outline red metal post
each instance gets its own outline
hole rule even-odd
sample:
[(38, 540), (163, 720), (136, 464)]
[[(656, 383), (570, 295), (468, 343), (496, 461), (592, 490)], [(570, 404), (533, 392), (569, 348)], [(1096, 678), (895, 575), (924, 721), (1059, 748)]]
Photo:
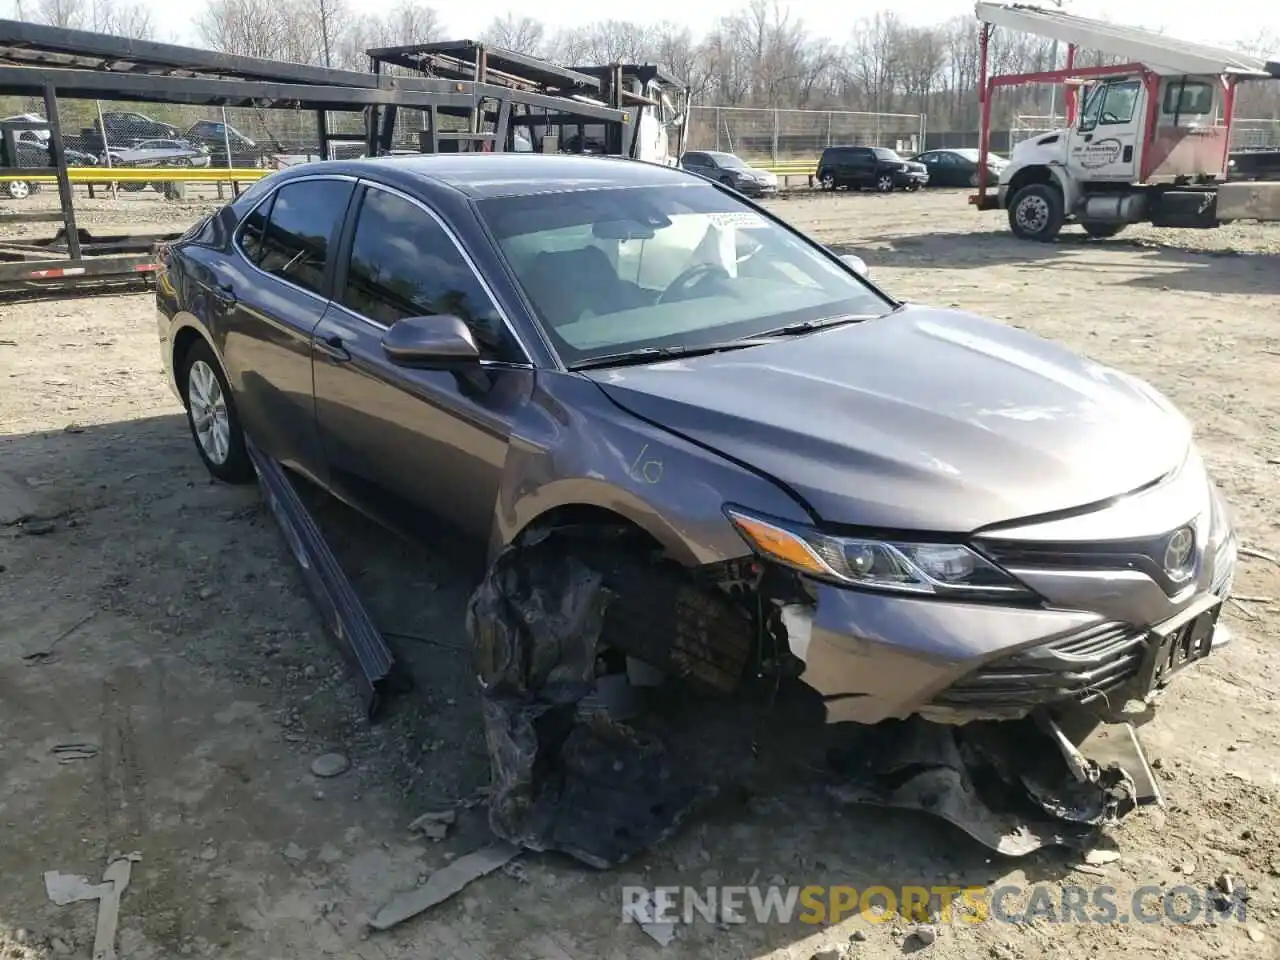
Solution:
[[(1065, 108), (1066, 124), (1068, 128), (1074, 127), (1077, 119), (1079, 90), (1075, 84), (1068, 84), (1065, 93)], [(1074, 69), (1076, 50), (1076, 44), (1070, 44), (1067, 51), (1066, 64), (1067, 71)]]
[(1222, 167), (1225, 177), (1230, 159), (1230, 149), (1233, 120), (1235, 97), (1238, 80), (1236, 76), (1226, 76), (1222, 78), (1224, 88), (1223, 101), (1223, 115), (1225, 122), (1224, 153), (1222, 163)]
[(976, 202), (981, 210), (986, 195), (991, 113), (991, 99), (993, 90), (988, 83), (988, 60), (990, 35), (994, 27), (990, 24), (984, 22), (981, 26), (979, 39), (980, 57), (978, 89), (981, 109), (979, 158), (978, 165), (978, 192)]
[(1155, 166), (1154, 146), (1160, 110), (1160, 76), (1148, 70), (1143, 69), (1142, 80), (1147, 99), (1145, 129), (1141, 142), (1142, 154), (1139, 172), (1139, 183), (1145, 183)]

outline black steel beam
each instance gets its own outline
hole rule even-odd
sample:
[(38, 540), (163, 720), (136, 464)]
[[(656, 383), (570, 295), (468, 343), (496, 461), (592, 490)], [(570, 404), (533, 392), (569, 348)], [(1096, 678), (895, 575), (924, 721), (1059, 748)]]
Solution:
[(53, 86), (47, 83), (42, 91), (45, 107), (45, 116), (50, 128), (49, 150), (56, 169), (60, 201), (70, 257), (78, 260), (81, 255), (74, 209), (74, 195), (68, 173), (57, 97)]
[(0, 66), (0, 94), (27, 96), (41, 95), (46, 87), (53, 87), (59, 96), (73, 98), (127, 100), (164, 103), (353, 110), (372, 104), (395, 103), (411, 106), (443, 103), (464, 108), (472, 106), (474, 93), (464, 85), (447, 81), (412, 81), (413, 89), (389, 87), (385, 89), (278, 83), (273, 82), (158, 76), (104, 72), (87, 70)]
[(475, 82), (422, 79), (401, 79), (385, 88), (357, 88), (233, 80), (136, 75), (83, 70), (0, 66), (0, 95), (39, 96), (49, 87), (62, 97), (211, 105), (354, 110), (373, 105), (393, 104), (411, 108), (440, 107), (472, 110), (479, 99), (484, 97), (543, 107), (570, 117), (620, 123), (624, 112), (568, 99)]
[(469, 40), (459, 40), (370, 49), (366, 52), (374, 62), (418, 70), (423, 66), (418, 57), (439, 55), (461, 60), (473, 60), (482, 49), (489, 68), (500, 73), (505, 73), (530, 83), (562, 89), (581, 88), (588, 90), (600, 90), (600, 82), (596, 77), (573, 69), (564, 68), (550, 62), (503, 48), (485, 45)]
[[(328, 86), (377, 87), (380, 79), (372, 74), (232, 55), (196, 48), (9, 20), (0, 20), (0, 61), (19, 59), (23, 62), (40, 62), (40, 54), (53, 54), (76, 61), (99, 60), (98, 68), (110, 69), (110, 65), (133, 65), (144, 70), (188, 72), (251, 80), (290, 83), (310, 83)], [(44, 62), (44, 66), (54, 66), (54, 62)]]

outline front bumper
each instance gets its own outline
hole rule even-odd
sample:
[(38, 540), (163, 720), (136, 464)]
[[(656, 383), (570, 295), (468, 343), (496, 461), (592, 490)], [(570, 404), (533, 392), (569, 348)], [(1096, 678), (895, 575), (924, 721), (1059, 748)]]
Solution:
[(929, 178), (928, 172), (907, 171), (900, 173), (895, 176), (895, 185), (903, 188), (920, 187), (927, 185)]
[[(1194, 579), (1171, 595), (1141, 569), (1090, 570), (1077, 567), (1015, 573), (1046, 599), (1036, 606), (1005, 606), (989, 603), (960, 603), (810, 583), (815, 605), (782, 607), (782, 618), (793, 653), (805, 663), (801, 678), (824, 697), (828, 722), (873, 723), (915, 715), (945, 723), (1017, 719), (1039, 708), (1086, 707), (1105, 719), (1146, 694), (1145, 676), (1161, 642), (1155, 628), (1231, 592), (1237, 559), (1236, 537), (1216, 492), (1214, 506), (1206, 510)], [(1214, 627), (1213, 648), (1227, 640), (1226, 627)]]
[(748, 181), (740, 181), (735, 184), (735, 189), (739, 192), (747, 196), (758, 197), (775, 195), (778, 190), (777, 182)]

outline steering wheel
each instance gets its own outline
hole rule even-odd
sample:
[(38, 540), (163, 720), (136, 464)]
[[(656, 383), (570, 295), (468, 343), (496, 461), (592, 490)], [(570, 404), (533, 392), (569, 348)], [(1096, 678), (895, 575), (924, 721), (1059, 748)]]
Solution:
[(678, 298), (676, 295), (689, 293), (705, 282), (712, 279), (729, 279), (730, 275), (723, 267), (714, 263), (702, 262), (693, 265), (679, 274), (659, 296), (656, 301), (659, 305)]

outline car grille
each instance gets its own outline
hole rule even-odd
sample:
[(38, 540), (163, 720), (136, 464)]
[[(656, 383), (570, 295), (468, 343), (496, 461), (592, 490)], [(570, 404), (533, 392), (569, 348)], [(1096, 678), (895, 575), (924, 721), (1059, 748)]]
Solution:
[(1178, 582), (1170, 578), (1162, 566), (1166, 547), (1175, 530), (1157, 537), (1093, 543), (1035, 543), (1009, 540), (983, 539), (976, 544), (996, 563), (1006, 568), (1077, 570), (1138, 570), (1150, 577), (1170, 596), (1174, 596), (1186, 587), (1186, 581)]
[(1110, 623), (1095, 626), (1074, 635), (1011, 654), (990, 662), (967, 675), (935, 697), (933, 703), (939, 707), (962, 710), (982, 709), (996, 715), (1019, 715), (1034, 707), (1069, 700), (1084, 704), (1104, 699), (1133, 678), (1140, 668), (1148, 643), (1147, 631), (1123, 624)]

